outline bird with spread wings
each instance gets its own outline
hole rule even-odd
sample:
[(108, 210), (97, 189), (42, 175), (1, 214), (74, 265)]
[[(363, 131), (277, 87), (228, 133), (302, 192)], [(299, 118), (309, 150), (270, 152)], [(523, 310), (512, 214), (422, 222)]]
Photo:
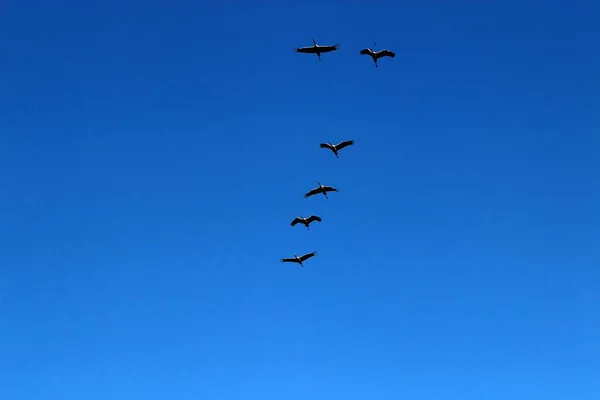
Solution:
[(369, 48), (365, 48), (360, 51), (361, 56), (362, 55), (367, 55), (371, 56), (375, 64), (375, 67), (378, 67), (378, 59), (382, 58), (383, 57), (388, 57), (392, 58), (396, 57), (394, 52), (387, 49), (385, 49), (378, 51), (374, 51), (373, 49)]
[(328, 200), (327, 192), (338, 192), (339, 190), (331, 186), (325, 186), (318, 182), (319, 186), (319, 187), (313, 189), (305, 194), (304, 197), (307, 198), (316, 194), (320, 194), (321, 192)]
[(311, 215), (310, 217), (306, 218), (302, 216), (296, 218), (291, 222), (291, 226), (295, 226), (296, 224), (301, 223), (306, 226), (306, 228), (310, 231), (309, 224), (315, 221), (320, 222), (323, 220), (321, 218), (315, 215)]
[(321, 60), (321, 54), (330, 52), (335, 51), (339, 49), (339, 43), (332, 45), (318, 45), (313, 37), (313, 46), (307, 46), (294, 49), (299, 53), (316, 54), (320, 62)]
[(354, 140), (346, 140), (348, 141), (343, 141), (335, 145), (330, 142), (319, 144), (320, 148), (326, 148), (331, 150), (339, 160), (339, 157), (338, 152), (342, 149), (348, 146), (350, 146), (354, 144)]
[(283, 263), (287, 262), (296, 263), (301, 264), (299, 265), (303, 267), (303, 262), (312, 257), (316, 255), (317, 253), (315, 250), (314, 252), (305, 254), (299, 257), (298, 257), (295, 253), (293, 258), (282, 258), (281, 261)]

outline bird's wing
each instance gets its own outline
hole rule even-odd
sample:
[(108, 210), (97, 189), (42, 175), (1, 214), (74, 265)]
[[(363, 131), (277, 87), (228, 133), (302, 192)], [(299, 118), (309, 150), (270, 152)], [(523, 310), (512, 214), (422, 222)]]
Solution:
[(320, 146), (322, 148), (332, 149), (332, 146), (330, 144), (326, 143), (321, 143)]
[(312, 53), (316, 52), (316, 50), (315, 48), (311, 46), (312, 47), (305, 47), (295, 48), (296, 52), (305, 53)]
[(325, 190), (327, 192), (334, 191), (332, 192), (336, 192), (339, 191), (335, 188), (330, 186), (323, 186), (323, 190)]
[(316, 221), (321, 222), (321, 218), (315, 215), (311, 215), (308, 219), (307, 217), (307, 222), (310, 223), (314, 221)]
[(303, 262), (308, 259), (316, 255), (317, 254), (316, 251), (315, 252), (309, 253), (306, 254), (300, 257), (300, 260)]
[(297, 223), (301, 222), (301, 219), (300, 218), (296, 218), (291, 222), (291, 226), (295, 226)]
[(362, 49), (360, 52), (361, 55), (372, 55), (373, 51), (369, 48), (364, 48), (366, 49)]
[(385, 49), (379, 52), (381, 57), (388, 56), (392, 58), (396, 57), (395, 56), (395, 53), (389, 50)]
[(336, 147), (338, 150), (343, 149), (343, 148), (354, 144), (354, 140), (349, 140), (347, 141), (343, 141), (336, 145)]
[(318, 188), (313, 189), (304, 195), (305, 199), (306, 198), (321, 192), (321, 188), (320, 187)]
[(282, 263), (289, 262), (296, 262), (298, 261), (294, 258), (282, 258), (281, 261)]

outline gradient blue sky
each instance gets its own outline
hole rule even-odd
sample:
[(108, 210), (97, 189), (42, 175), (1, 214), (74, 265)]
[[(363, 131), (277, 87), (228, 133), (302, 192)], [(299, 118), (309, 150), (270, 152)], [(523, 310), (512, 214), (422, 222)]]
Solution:
[[(4, 0), (0, 10), (0, 398), (25, 400), (164, 399), (449, 399), (465, 400), (600, 399), (600, 68), (598, 2), (468, 1), (356, 2), (256, 2), (28, 1)], [(374, 43), (395, 50), (397, 58), (382, 60), (378, 69), (357, 51)], [(342, 43), (339, 51), (322, 57), (294, 53), (292, 48), (311, 44), (313, 35), (320, 44)], [(328, 200), (301, 196), (319, 181), (341, 188)], [(324, 219), (310, 231), (288, 225), (296, 215), (314, 213)], [(301, 267), (278, 262), (281, 257), (316, 250), (320, 254)], [(357, 140), (336, 159), (319, 141)]]

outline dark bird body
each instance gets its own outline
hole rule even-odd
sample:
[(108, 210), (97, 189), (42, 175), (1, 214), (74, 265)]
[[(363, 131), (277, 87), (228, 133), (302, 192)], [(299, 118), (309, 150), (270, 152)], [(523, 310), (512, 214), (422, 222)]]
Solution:
[(339, 44), (331, 45), (332, 46), (327, 45), (323, 46), (317, 45), (315, 40), (313, 37), (313, 46), (308, 46), (304, 47), (296, 48), (296, 52), (303, 53), (312, 54), (316, 54), (320, 62), (321, 60), (321, 54), (331, 52), (339, 49)]
[(335, 188), (330, 186), (325, 186), (318, 182), (319, 186), (318, 188), (313, 189), (304, 195), (305, 199), (313, 195), (321, 193), (328, 199), (327, 192), (338, 192), (338, 189)]
[(395, 53), (387, 49), (384, 49), (379, 51), (375, 51), (370, 48), (365, 48), (360, 51), (361, 56), (362, 55), (367, 55), (371, 56), (374, 62), (376, 67), (378, 67), (377, 63), (379, 58), (385, 57), (395, 58)]
[(306, 218), (302, 216), (296, 218), (291, 222), (291, 226), (295, 226), (296, 224), (301, 223), (306, 226), (306, 228), (310, 231), (309, 224), (315, 221), (320, 222), (323, 220), (321, 218), (315, 215), (311, 215), (310, 217)]
[(294, 253), (294, 258), (282, 258), (281, 261), (283, 263), (288, 262), (297, 263), (301, 265), (302, 268), (303, 266), (303, 262), (317, 254), (316, 251), (314, 252), (305, 254), (299, 257), (295, 254)]
[(322, 148), (327, 148), (331, 150), (339, 160), (338, 151), (346, 147), (354, 144), (354, 140), (349, 140), (347, 141), (343, 141), (337, 144), (338, 145), (334, 145), (330, 142), (326, 143), (321, 143), (320, 146)]

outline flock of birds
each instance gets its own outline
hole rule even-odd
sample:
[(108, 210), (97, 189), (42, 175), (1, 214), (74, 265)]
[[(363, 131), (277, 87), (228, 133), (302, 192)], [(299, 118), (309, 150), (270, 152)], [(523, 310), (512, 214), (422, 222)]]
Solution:
[[(316, 54), (320, 62), (321, 60), (321, 54), (335, 51), (339, 49), (339, 44), (329, 45), (318, 45), (313, 37), (313, 46), (308, 46), (304, 47), (296, 48), (296, 52), (303, 53), (312, 54)], [(385, 57), (395, 58), (395, 53), (387, 49), (383, 49), (379, 51), (375, 51), (370, 48), (365, 48), (360, 50), (359, 54), (364, 55), (369, 55), (373, 60), (376, 68), (378, 65), (378, 59)]]
[[(321, 54), (335, 51), (339, 49), (339, 44), (329, 45), (318, 45), (313, 37), (313, 46), (309, 46), (296, 48), (297, 53), (316, 54), (320, 62), (321, 60)], [(370, 48), (365, 48), (358, 52), (362, 55), (369, 55), (373, 59), (376, 68), (378, 65), (378, 60), (383, 57), (395, 58), (395, 53), (387, 49), (376, 51)], [(326, 143), (321, 143), (319, 147), (331, 150), (339, 160), (338, 152), (342, 149), (355, 143), (353, 140), (341, 141), (336, 145), (330, 142)], [(335, 187), (323, 185), (318, 181), (318, 186), (305, 194), (304, 197), (307, 198), (318, 194), (322, 194), (328, 199), (327, 192), (339, 192)], [(310, 230), (310, 224), (314, 222), (321, 222), (322, 218), (316, 215), (312, 215), (308, 217), (301, 216), (297, 217), (291, 222), (291, 226), (295, 226), (300, 223)], [(314, 251), (300, 256), (294, 254), (294, 258), (282, 258), (280, 262), (284, 262), (296, 263), (303, 267), (303, 262), (315, 256), (318, 252)]]
[[(337, 188), (330, 186), (323, 185), (318, 181), (318, 186), (304, 194), (304, 197), (307, 198), (315, 195), (322, 194), (328, 199), (327, 192), (338, 192)], [(343, 141), (335, 145), (330, 142), (326, 143), (321, 143), (319, 147), (331, 150), (339, 160), (339, 156), (338, 152), (342, 149), (355, 143), (352, 139), (347, 141)], [(304, 225), (310, 231), (310, 224), (314, 221), (321, 222), (322, 218), (314, 214), (308, 217), (301, 216), (297, 217), (291, 222), (291, 226), (295, 226), (300, 223)], [(309, 253), (299, 256), (295, 254), (293, 258), (285, 258), (281, 259), (281, 262), (299, 263), (303, 268), (303, 262), (317, 254), (315, 250), (314, 252)]]
[[(329, 45), (318, 45), (313, 37), (313, 46), (309, 46), (296, 48), (297, 53), (316, 54), (320, 62), (321, 60), (321, 54), (335, 51), (339, 49), (339, 44)], [(395, 53), (387, 49), (376, 51), (370, 48), (365, 48), (358, 52), (362, 55), (369, 55), (373, 60), (376, 68), (378, 65), (378, 60), (383, 57), (395, 58)], [(326, 143), (321, 143), (319, 147), (331, 150), (339, 160), (339, 150), (354, 144), (353, 140), (341, 141), (336, 145), (330, 142)], [(307, 198), (318, 194), (322, 194), (328, 199), (327, 192), (339, 192), (335, 187), (323, 185), (318, 181), (318, 186), (305, 194), (304, 197)], [(291, 222), (291, 226), (295, 226), (300, 223), (310, 230), (310, 224), (314, 222), (321, 222), (322, 218), (316, 215), (312, 215), (308, 217), (301, 216), (297, 217)], [(294, 254), (294, 258), (282, 258), (281, 262), (297, 263), (304, 268), (303, 262), (315, 256), (318, 252), (314, 251), (300, 256)]]

